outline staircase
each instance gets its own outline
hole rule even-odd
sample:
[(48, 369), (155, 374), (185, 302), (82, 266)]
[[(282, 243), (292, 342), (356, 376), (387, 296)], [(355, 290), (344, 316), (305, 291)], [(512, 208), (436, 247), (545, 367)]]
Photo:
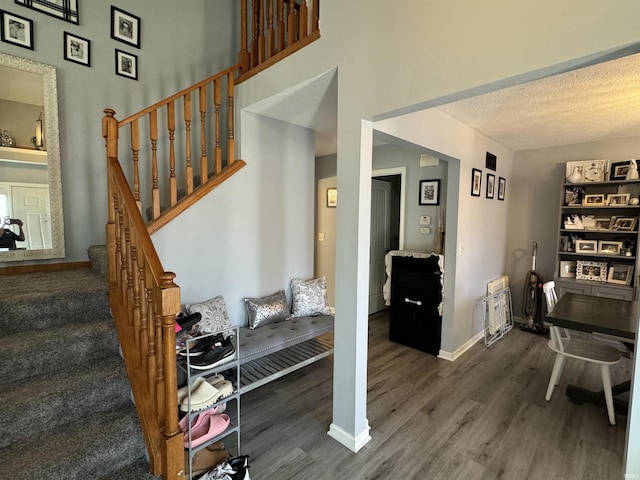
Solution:
[(96, 274), (102, 270), (98, 267), (54, 272), (0, 276), (0, 461), (0, 478), (29, 479), (154, 479), (145, 460), (145, 445), (135, 408), (130, 398), (130, 388), (123, 362), (119, 354), (116, 331), (110, 314), (106, 279)]

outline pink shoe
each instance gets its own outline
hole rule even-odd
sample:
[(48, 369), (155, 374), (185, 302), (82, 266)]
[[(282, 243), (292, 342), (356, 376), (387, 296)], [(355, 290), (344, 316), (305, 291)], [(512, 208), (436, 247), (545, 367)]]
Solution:
[[(208, 414), (208, 412), (204, 412), (198, 416), (200, 417), (204, 417), (203, 422), (191, 431), (191, 448), (196, 447), (212, 439), (226, 430), (230, 422), (229, 416), (225, 414)], [(184, 437), (184, 441), (185, 447), (189, 448), (189, 436), (187, 432)]]
[[(200, 426), (206, 417), (206, 415), (210, 415), (221, 414), (226, 410), (227, 402), (225, 402), (207, 411), (193, 417), (191, 427), (192, 431), (199, 426)], [(189, 415), (185, 415), (179, 422), (179, 426), (185, 434), (187, 434), (188, 422)]]

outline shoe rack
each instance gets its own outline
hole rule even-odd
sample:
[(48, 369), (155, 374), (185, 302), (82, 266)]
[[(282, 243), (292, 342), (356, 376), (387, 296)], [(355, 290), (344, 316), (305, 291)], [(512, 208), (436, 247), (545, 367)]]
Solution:
[[(186, 358), (178, 360), (178, 366), (186, 372), (187, 380), (187, 411), (185, 415), (187, 422), (187, 428), (185, 434), (185, 450), (188, 454), (189, 468), (186, 478), (190, 480), (194, 478), (193, 467), (193, 460), (197, 452), (220, 440), (225, 440), (225, 448), (229, 450), (228, 437), (235, 435), (236, 439), (235, 446), (235, 455), (240, 455), (240, 370), (238, 346), (238, 327), (232, 327), (219, 332), (190, 338), (185, 342)], [(230, 338), (234, 348), (234, 353), (222, 359), (209, 369), (197, 369), (192, 367), (192, 359), (197, 357), (189, 355), (190, 350), (199, 342), (209, 337), (213, 337), (222, 333), (225, 338)], [(219, 399), (205, 408), (192, 410), (192, 406), (195, 402), (192, 396), (200, 382), (222, 374), (226, 380), (232, 381), (233, 390), (231, 394)], [(216, 408), (220, 408), (226, 402), (226, 409), (223, 413), (229, 416), (229, 424), (225, 430), (201, 442), (197, 441), (201, 436), (194, 433), (194, 423), (199, 415), (206, 414)]]

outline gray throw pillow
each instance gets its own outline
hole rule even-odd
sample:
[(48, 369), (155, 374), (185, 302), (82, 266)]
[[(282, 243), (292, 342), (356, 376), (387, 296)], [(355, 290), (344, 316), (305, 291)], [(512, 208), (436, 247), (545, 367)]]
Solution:
[(254, 329), (267, 324), (286, 320), (290, 318), (291, 314), (288, 307), (286, 296), (284, 290), (281, 290), (269, 296), (258, 298), (244, 298), (245, 305), (248, 317), (249, 328)]
[(331, 311), (327, 301), (326, 278), (324, 277), (310, 280), (304, 280), (293, 277), (290, 281), (292, 296), (292, 313), (294, 317), (325, 315), (330, 315)]
[(220, 295), (201, 303), (187, 304), (184, 306), (189, 314), (197, 312), (201, 313), (202, 317), (199, 323), (199, 332), (203, 334), (206, 333), (215, 333), (230, 328), (227, 310), (223, 297)]

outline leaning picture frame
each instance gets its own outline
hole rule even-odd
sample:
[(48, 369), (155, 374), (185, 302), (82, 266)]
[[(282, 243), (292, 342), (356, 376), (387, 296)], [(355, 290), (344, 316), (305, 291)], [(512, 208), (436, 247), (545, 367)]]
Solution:
[(481, 193), (482, 171), (476, 168), (472, 168), (471, 187), (471, 196), (479, 197)]
[(619, 216), (617, 217), (612, 217), (610, 229), (612, 230), (633, 231), (635, 228), (639, 217), (623, 217)]
[(138, 48), (140, 48), (141, 28), (141, 21), (139, 17), (111, 5), (111, 38)]
[(584, 195), (582, 202), (583, 206), (593, 207), (600, 206), (606, 206), (606, 199), (604, 194), (592, 194), (590, 195)]
[(624, 242), (619, 241), (598, 240), (598, 253), (608, 255), (621, 255), (621, 250), (624, 246)]
[(78, 0), (15, 0), (15, 3), (59, 19), (65, 21), (78, 25), (79, 23)]
[(89, 67), (90, 67), (90, 40), (71, 34), (68, 32), (64, 32), (64, 59), (73, 62)]
[(431, 180), (420, 180), (419, 185), (419, 205), (439, 205), (440, 193), (440, 179), (433, 179)]
[(608, 194), (606, 198), (606, 202), (608, 206), (624, 206), (628, 205), (630, 197), (630, 193), (618, 193), (616, 194)]
[(1, 21), (0, 24), (0, 37), (3, 42), (15, 45), (32, 50), (34, 50), (34, 42), (33, 21), (29, 19), (11, 13), (6, 11), (0, 10)]
[(576, 253), (585, 254), (596, 254), (598, 251), (598, 240), (584, 240), (580, 239), (575, 241)]
[(609, 269), (607, 280), (608, 283), (618, 284), (625, 285), (630, 285), (632, 279), (634, 267), (632, 264), (624, 263), (613, 263)]
[(598, 262), (577, 260), (576, 265), (576, 279), (581, 280), (588, 280), (606, 282), (608, 273), (607, 268), (607, 262)]
[(576, 261), (560, 261), (560, 278), (576, 278)]
[(629, 169), (630, 165), (630, 161), (624, 161), (622, 162), (612, 162), (610, 166), (609, 180), (613, 181), (614, 180), (625, 180), (627, 176)]

